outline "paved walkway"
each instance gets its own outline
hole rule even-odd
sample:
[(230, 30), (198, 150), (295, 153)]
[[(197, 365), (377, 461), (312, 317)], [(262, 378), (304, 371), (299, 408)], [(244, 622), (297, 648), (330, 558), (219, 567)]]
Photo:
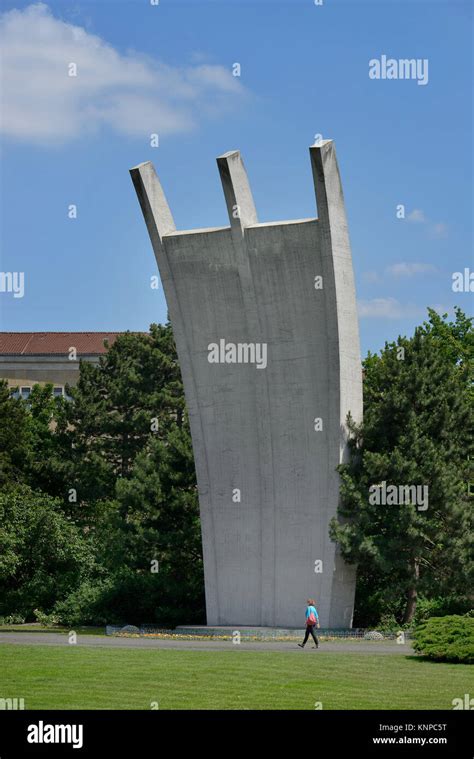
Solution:
[[(162, 649), (196, 650), (203, 651), (216, 650), (220, 651), (233, 650), (269, 652), (292, 652), (302, 655), (312, 654), (317, 655), (321, 651), (335, 653), (342, 652), (351, 652), (372, 655), (376, 654), (409, 655), (414, 652), (409, 642), (400, 646), (395, 640), (379, 641), (322, 641), (318, 652), (308, 643), (303, 652), (295, 642), (259, 642), (242, 640), (240, 645), (233, 644), (232, 641), (170, 640), (143, 638), (126, 638), (106, 636), (77, 635), (77, 645), (83, 647)], [(64, 633), (18, 633), (0, 632), (0, 644), (54, 646), (68, 645), (68, 635)]]

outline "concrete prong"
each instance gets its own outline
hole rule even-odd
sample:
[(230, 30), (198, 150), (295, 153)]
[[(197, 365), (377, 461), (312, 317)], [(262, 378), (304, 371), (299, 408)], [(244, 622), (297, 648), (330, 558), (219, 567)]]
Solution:
[(239, 151), (230, 151), (217, 158), (217, 162), (226, 202), (232, 232), (243, 234), (244, 227), (258, 223), (257, 214), (245, 167)]
[(138, 198), (156, 257), (157, 248), (161, 245), (161, 239), (164, 235), (176, 231), (176, 227), (162, 187), (152, 163), (148, 161), (140, 164), (129, 170)]
[(309, 148), (310, 153), (313, 176), (318, 212), (318, 218), (325, 223), (329, 224), (329, 206), (343, 207), (344, 202), (341, 181), (337, 162), (335, 145), (333, 140), (321, 140), (318, 145), (314, 145)]

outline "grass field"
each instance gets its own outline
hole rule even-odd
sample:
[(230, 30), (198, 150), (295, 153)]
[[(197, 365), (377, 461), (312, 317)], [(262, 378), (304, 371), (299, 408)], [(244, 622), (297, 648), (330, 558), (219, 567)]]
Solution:
[(25, 698), (25, 709), (150, 709), (153, 701), (162, 709), (315, 709), (315, 702), (321, 702), (323, 709), (452, 709), (452, 700), (472, 691), (472, 669), (465, 665), (434, 663), (413, 657), (382, 654), (372, 655), (344, 652), (307, 651), (303, 654), (265, 651), (204, 651), (111, 649), (74, 646), (7, 645), (0, 646), (0, 698)]
[[(45, 626), (38, 623), (33, 623), (29, 624), (20, 624), (16, 625), (8, 624), (0, 624), (0, 632), (6, 632), (25, 633), (29, 632), (40, 633), (56, 633), (58, 632), (69, 633), (71, 628), (58, 625)], [(106, 633), (104, 627), (83, 627), (79, 626), (74, 628), (74, 631), (79, 635), (105, 635)]]

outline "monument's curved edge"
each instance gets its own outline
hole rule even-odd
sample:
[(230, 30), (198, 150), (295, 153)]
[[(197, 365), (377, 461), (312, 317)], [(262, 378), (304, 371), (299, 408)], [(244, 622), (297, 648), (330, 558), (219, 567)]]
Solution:
[[(198, 482), (202, 527), (208, 624), (291, 626), (298, 625), (306, 595), (317, 597), (322, 624), (342, 627), (351, 625), (355, 580), (354, 569), (343, 564), (328, 536), (329, 521), (336, 513), (340, 488), (336, 468), (345, 455), (345, 419), (349, 410), (357, 421), (362, 415), (361, 370), (353, 272), (342, 191), (333, 142), (328, 140), (310, 149), (319, 218), (264, 224), (259, 224), (246, 173), (238, 150), (217, 158), (231, 227), (177, 232), (168, 205), (151, 163), (142, 164), (131, 171), (161, 275), (175, 337), (189, 411)], [(239, 364), (239, 345), (248, 352)]]

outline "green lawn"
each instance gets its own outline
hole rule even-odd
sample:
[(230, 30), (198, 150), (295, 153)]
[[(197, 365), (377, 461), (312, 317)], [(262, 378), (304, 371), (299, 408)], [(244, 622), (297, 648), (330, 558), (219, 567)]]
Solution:
[(262, 651), (203, 651), (111, 649), (74, 646), (30, 646), (4, 644), (0, 646), (0, 698), (25, 698), (25, 709), (151, 709), (151, 702), (158, 702), (160, 709), (313, 709), (318, 700), (324, 709), (452, 709), (452, 699), (472, 691), (472, 670), (466, 665), (435, 663), (400, 655), (317, 652), (293, 653)]
[[(27, 624), (0, 624), (0, 632), (12, 632), (16, 633), (20, 632), (49, 633), (63, 633), (68, 634), (71, 630), (71, 628), (58, 625), (52, 625), (46, 626), (35, 623)], [(79, 635), (106, 635), (105, 627), (85, 627), (79, 626), (72, 629)]]

